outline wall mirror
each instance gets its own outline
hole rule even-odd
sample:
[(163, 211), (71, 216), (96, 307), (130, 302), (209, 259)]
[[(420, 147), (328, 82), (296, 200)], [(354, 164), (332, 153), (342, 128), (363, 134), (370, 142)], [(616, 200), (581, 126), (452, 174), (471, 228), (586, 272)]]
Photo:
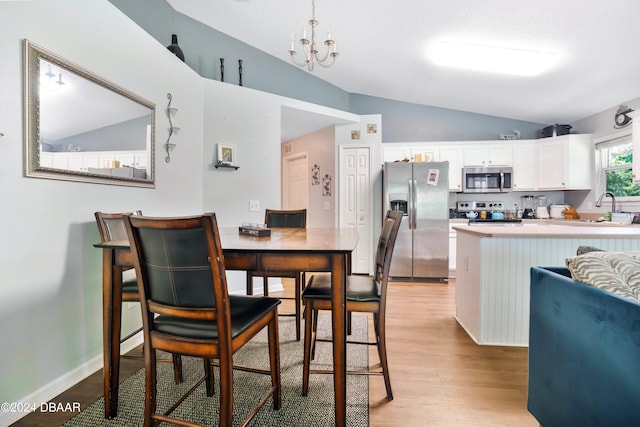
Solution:
[(25, 176), (32, 177), (153, 188), (155, 180), (155, 104), (150, 102), (51, 52), (25, 39), (24, 43), (25, 73), (25, 131)]

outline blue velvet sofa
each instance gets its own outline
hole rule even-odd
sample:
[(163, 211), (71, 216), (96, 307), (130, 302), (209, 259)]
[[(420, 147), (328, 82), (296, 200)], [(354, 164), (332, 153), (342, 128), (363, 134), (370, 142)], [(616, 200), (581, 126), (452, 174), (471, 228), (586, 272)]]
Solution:
[(532, 267), (530, 274), (530, 315), (528, 409), (543, 427), (640, 426), (640, 302), (630, 299), (572, 279), (568, 269), (560, 267)]

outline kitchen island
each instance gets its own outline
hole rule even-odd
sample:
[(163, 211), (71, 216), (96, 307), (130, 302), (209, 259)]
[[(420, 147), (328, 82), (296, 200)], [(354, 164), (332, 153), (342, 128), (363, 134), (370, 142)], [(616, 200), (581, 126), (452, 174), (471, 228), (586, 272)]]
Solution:
[(611, 251), (640, 250), (640, 226), (624, 226), (577, 223), (565, 225), (556, 221), (524, 221), (519, 225), (482, 225), (454, 224), (453, 229), (457, 232), (456, 265), (456, 319), (476, 343), (485, 345), (528, 346), (529, 324), (529, 272), (531, 266), (564, 266), (566, 258), (575, 256), (577, 248), (582, 245), (592, 246)]

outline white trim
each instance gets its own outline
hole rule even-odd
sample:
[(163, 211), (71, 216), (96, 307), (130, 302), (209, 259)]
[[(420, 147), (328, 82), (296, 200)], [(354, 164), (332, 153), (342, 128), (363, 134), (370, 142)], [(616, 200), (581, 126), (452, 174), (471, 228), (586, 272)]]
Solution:
[(594, 146), (600, 143), (625, 137), (633, 135), (632, 134), (631, 125), (627, 128), (602, 137), (596, 138), (593, 139)]

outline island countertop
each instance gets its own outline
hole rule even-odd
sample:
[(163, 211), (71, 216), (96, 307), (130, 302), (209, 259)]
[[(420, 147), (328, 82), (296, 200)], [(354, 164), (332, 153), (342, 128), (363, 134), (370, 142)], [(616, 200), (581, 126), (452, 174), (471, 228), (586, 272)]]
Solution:
[(640, 226), (632, 225), (625, 226), (614, 224), (593, 224), (585, 223), (570, 225), (558, 224), (558, 222), (524, 222), (517, 225), (506, 224), (492, 225), (483, 224), (479, 225), (471, 225), (467, 223), (453, 223), (451, 228), (460, 233), (466, 233), (481, 237), (505, 237), (556, 238), (560, 237), (573, 238), (627, 238), (640, 237)]

